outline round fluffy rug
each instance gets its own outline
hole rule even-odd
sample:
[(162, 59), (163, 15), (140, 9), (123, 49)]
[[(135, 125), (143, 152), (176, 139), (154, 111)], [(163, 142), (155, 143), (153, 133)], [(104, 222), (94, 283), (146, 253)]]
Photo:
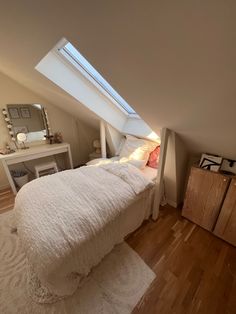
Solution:
[(37, 304), (28, 297), (27, 289), (26, 270), (26, 261), (24, 253), (22, 251), (19, 239), (16, 233), (11, 233), (11, 227), (12, 211), (0, 215), (0, 314), (12, 314), (16, 313), (21, 314), (81, 314), (127, 314), (131, 312), (155, 277), (155, 275), (152, 271), (132, 249), (125, 243), (116, 246), (110, 254), (106, 256), (98, 266), (93, 269), (83, 286), (77, 290), (74, 295), (58, 302), (53, 304)]

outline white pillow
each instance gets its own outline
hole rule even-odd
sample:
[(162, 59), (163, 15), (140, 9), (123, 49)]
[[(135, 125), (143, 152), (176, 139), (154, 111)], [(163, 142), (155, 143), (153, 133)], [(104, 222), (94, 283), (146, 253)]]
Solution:
[(130, 160), (139, 160), (144, 162), (144, 168), (149, 158), (149, 154), (156, 148), (157, 144), (157, 143), (142, 139), (139, 139), (133, 136), (127, 134), (125, 143), (120, 153), (120, 158), (127, 158)]

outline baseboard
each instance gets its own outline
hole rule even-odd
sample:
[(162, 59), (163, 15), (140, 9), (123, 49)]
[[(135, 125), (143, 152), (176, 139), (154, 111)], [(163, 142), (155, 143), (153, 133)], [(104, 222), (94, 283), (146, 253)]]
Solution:
[(166, 202), (171, 206), (175, 208), (179, 207), (178, 206), (177, 202), (170, 200), (167, 199)]

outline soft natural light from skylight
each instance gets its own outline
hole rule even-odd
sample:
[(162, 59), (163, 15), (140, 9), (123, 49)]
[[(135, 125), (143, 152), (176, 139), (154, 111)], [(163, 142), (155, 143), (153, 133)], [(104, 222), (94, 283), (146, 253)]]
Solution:
[(60, 50), (62, 50), (71, 58), (85, 70), (102, 88), (129, 114), (136, 114), (136, 113), (130, 105), (115, 91), (112, 87), (98, 72), (82, 55), (72, 44), (68, 42), (67, 44), (63, 46)]

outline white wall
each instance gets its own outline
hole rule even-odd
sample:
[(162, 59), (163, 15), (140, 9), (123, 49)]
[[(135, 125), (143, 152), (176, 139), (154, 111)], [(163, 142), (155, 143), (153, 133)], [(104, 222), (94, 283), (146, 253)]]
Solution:
[[(40, 103), (46, 107), (48, 112), (51, 128), (53, 132), (60, 131), (63, 135), (64, 141), (70, 143), (72, 152), (73, 161), (75, 165), (85, 162), (86, 157), (92, 150), (90, 143), (99, 135), (98, 130), (93, 130), (85, 124), (78, 121), (72, 116), (68, 114), (46, 101), (41, 97), (33, 93), (15, 81), (0, 72), (0, 84), (1, 88), (0, 99), (0, 110), (2, 110), (8, 104)], [(10, 138), (2, 115), (0, 111), (0, 148), (3, 148), (7, 142), (10, 142)], [(2, 165), (0, 165), (0, 189), (8, 185)]]

